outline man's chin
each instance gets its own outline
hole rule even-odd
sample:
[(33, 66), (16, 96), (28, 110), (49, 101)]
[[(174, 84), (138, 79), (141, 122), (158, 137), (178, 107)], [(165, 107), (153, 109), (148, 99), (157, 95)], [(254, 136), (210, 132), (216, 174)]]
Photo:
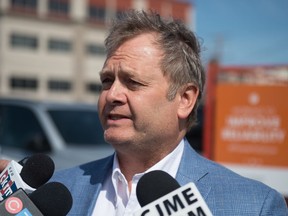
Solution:
[(130, 140), (126, 137), (123, 137), (123, 134), (122, 136), (116, 135), (105, 135), (105, 141), (113, 146), (122, 145), (129, 142), (128, 140)]
[(124, 143), (130, 139), (132, 134), (128, 132), (128, 129), (118, 128), (111, 127), (105, 130), (104, 131), (104, 137), (105, 141), (111, 144), (115, 143), (120, 144), (124, 142)]

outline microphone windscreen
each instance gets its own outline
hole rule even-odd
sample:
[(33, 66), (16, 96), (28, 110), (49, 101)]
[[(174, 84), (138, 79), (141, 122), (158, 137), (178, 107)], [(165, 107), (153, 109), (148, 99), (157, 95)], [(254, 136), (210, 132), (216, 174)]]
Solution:
[(171, 176), (167, 173), (163, 171), (157, 170), (146, 173), (142, 176), (139, 181), (136, 188), (136, 193), (138, 201), (141, 206), (142, 207), (171, 192), (179, 188), (180, 186), (178, 182)]
[(46, 184), (41, 186), (36, 190), (29, 194), (29, 197), (31, 200), (37, 207), (41, 212), (43, 215), (48, 216), (66, 216), (67, 214), (70, 210), (72, 206), (73, 201), (72, 198), (70, 191), (61, 183), (57, 182), (50, 182)]
[(20, 173), (20, 175), (23, 181), (31, 187), (36, 188), (46, 183), (52, 176), (54, 172), (55, 166), (55, 165), (52, 159), (48, 156), (44, 154), (36, 154), (31, 156), (26, 160)]

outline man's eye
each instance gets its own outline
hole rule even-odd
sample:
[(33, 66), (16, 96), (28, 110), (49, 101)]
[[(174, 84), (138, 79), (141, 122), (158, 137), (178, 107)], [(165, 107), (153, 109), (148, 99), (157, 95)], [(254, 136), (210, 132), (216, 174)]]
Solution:
[(113, 79), (109, 77), (106, 77), (101, 79), (102, 84), (105, 83), (112, 83), (114, 80)]
[(128, 83), (134, 85), (140, 85), (140, 83), (134, 80), (130, 79), (129, 81), (128, 79)]
[(109, 78), (105, 78), (101, 80), (102, 88), (102, 89), (106, 89), (110, 87), (113, 83), (113, 80)]
[(127, 87), (134, 88), (138, 87), (142, 85), (141, 83), (132, 79), (128, 79), (130, 80), (127, 80), (127, 84), (129, 86)]

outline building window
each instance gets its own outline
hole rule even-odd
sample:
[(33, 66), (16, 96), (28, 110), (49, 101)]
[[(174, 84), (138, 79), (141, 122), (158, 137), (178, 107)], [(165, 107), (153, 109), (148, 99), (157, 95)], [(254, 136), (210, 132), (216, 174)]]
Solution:
[(10, 43), (11, 47), (26, 48), (35, 50), (38, 46), (38, 39), (34, 36), (23, 35), (17, 34), (12, 34), (10, 37)]
[(104, 7), (96, 6), (92, 5), (94, 6), (89, 6), (89, 16), (90, 20), (98, 22), (100, 22), (104, 23), (105, 21), (106, 11)]
[(72, 43), (70, 41), (58, 39), (50, 39), (48, 42), (48, 49), (52, 51), (67, 52), (71, 51), (72, 49)]
[(96, 94), (101, 92), (102, 88), (102, 85), (97, 83), (88, 83), (86, 86), (87, 91), (91, 93), (96, 93)]
[(67, 81), (51, 80), (48, 82), (48, 86), (49, 90), (54, 91), (70, 91), (72, 88), (71, 82)]
[(11, 0), (10, 3), (11, 1), (11, 6), (13, 10), (16, 9), (14, 10), (27, 11), (32, 11), (30, 12), (35, 11), (36, 13), (37, 5), (37, 0)]
[(70, 8), (69, 1), (67, 0), (49, 0), (48, 9), (49, 7), (49, 12), (53, 15), (68, 16)]
[(30, 90), (36, 90), (38, 87), (38, 80), (37, 82), (36, 78), (26, 78), (16, 77), (12, 77), (10, 80), (10, 85), (12, 89)]
[(88, 54), (97, 55), (102, 55), (100, 56), (106, 55), (106, 51), (104, 46), (102, 45), (93, 44), (89, 44), (86, 46), (86, 50)]

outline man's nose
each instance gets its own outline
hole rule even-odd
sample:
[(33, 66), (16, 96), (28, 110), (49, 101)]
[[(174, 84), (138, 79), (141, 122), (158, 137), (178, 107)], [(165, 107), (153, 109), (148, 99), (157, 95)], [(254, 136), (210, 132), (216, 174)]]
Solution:
[(108, 91), (106, 96), (106, 100), (108, 103), (115, 104), (121, 104), (125, 103), (126, 99), (126, 89), (119, 81), (115, 80)]

